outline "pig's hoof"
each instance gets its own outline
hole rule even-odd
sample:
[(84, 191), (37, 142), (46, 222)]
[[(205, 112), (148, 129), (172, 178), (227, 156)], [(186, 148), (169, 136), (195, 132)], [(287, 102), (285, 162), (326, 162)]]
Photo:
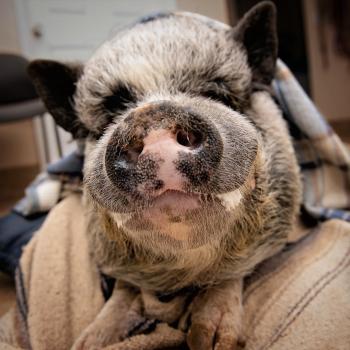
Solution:
[(192, 323), (187, 336), (187, 343), (191, 350), (200, 350), (204, 349), (217, 350), (232, 350), (239, 349), (239, 344), (242, 344), (237, 331), (237, 321), (234, 315), (228, 313), (224, 313), (219, 320), (208, 320), (205, 322), (200, 321)]
[(196, 296), (190, 306), (190, 327), (187, 336), (187, 343), (191, 350), (200, 350), (204, 349), (215, 350), (234, 350), (241, 348), (242, 321), (243, 308), (242, 303), (242, 280), (230, 281), (203, 291)]

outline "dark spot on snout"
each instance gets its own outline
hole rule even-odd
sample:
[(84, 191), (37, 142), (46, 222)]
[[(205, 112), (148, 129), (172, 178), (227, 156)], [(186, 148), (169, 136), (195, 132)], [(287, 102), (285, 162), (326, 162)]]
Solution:
[(154, 180), (152, 183), (154, 191), (155, 190), (159, 190), (163, 188), (164, 186), (164, 182), (162, 180), (156, 179), (158, 180)]
[(137, 146), (137, 144), (133, 150), (133, 144), (132, 142), (121, 145), (117, 144), (121, 136), (118, 129), (114, 134), (111, 138), (106, 150), (105, 159), (105, 164), (107, 175), (113, 184), (120, 190), (130, 195), (138, 195), (137, 190), (137, 186), (145, 182), (153, 181), (152, 185), (155, 189), (159, 189), (164, 185), (160, 182), (157, 182), (156, 175), (159, 167), (158, 162), (159, 160), (148, 154), (146, 155), (139, 156), (142, 150), (141, 145)]
[(152, 180), (156, 180), (157, 171), (159, 168), (159, 159), (156, 159), (153, 155), (147, 154), (140, 157), (139, 158), (136, 168), (136, 175), (137, 183), (140, 184), (147, 181)]
[(214, 171), (215, 167), (215, 163), (210, 162), (211, 157), (206, 154), (206, 152), (200, 152), (197, 157), (192, 157), (188, 154), (183, 152), (180, 155), (179, 159), (176, 163), (176, 167), (178, 171), (179, 171), (189, 179), (191, 185), (197, 188), (207, 184), (209, 181)]

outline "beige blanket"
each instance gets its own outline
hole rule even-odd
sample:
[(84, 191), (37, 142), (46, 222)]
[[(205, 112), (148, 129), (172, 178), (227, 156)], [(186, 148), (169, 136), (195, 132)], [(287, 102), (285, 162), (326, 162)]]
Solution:
[[(307, 236), (292, 244), (282, 253), (265, 262), (247, 281), (244, 295), (246, 336), (246, 349), (311, 350), (350, 349), (350, 224), (339, 220), (331, 220), (314, 229)], [(18, 305), (0, 320), (0, 349), (14, 349), (55, 350), (70, 349), (85, 329), (96, 319), (105, 303), (101, 290), (99, 272), (90, 260), (85, 235), (85, 222), (80, 197), (72, 195), (55, 207), (38, 233), (25, 249), (20, 265), (22, 273), (18, 275)], [(155, 331), (161, 331), (167, 340), (173, 337), (169, 346), (182, 344), (185, 338), (180, 333), (168, 334), (169, 329), (162, 329), (162, 325)], [(140, 335), (136, 343), (122, 346), (112, 345), (107, 349), (143, 349), (144, 338)]]

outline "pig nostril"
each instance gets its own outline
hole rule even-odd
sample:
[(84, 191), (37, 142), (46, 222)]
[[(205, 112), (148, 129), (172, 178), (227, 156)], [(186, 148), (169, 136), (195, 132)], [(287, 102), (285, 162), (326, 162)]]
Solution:
[(176, 139), (179, 144), (184, 146), (187, 147), (192, 147), (194, 148), (199, 147), (203, 140), (203, 137), (201, 133), (197, 132), (191, 132), (182, 130), (178, 130), (176, 135)]
[(142, 153), (144, 146), (142, 142), (135, 144), (132, 148), (132, 149), (135, 153), (140, 154)]
[(134, 163), (136, 163), (138, 160), (139, 155), (142, 153), (144, 146), (142, 142), (138, 142), (130, 145), (124, 150), (124, 154), (128, 161)]

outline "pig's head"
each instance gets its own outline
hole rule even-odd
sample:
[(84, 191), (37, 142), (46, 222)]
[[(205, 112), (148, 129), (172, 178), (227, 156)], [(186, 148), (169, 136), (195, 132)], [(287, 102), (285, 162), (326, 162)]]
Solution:
[[(58, 123), (76, 137), (87, 137), (84, 191), (110, 230), (156, 254), (175, 254), (207, 245), (222, 245), (223, 241), (235, 241), (235, 227), (246, 227), (242, 220), (253, 222), (262, 238), (259, 225), (262, 221), (259, 206), (266, 202), (269, 192), (284, 191), (289, 219), (296, 212), (295, 191), (277, 183), (290, 180), (297, 182), (295, 161), (286, 130), (276, 107), (266, 93), (260, 99), (253, 93), (270, 85), (274, 75), (277, 49), (274, 7), (269, 3), (262, 3), (254, 8), (233, 28), (201, 16), (187, 13), (171, 13), (147, 18), (122, 31), (102, 46), (84, 66), (63, 64), (51, 61), (34, 61), (30, 68), (30, 73), (48, 108)], [(281, 142), (271, 147), (271, 135), (264, 129), (270, 125)], [(274, 166), (278, 178), (273, 186), (271, 170)], [(252, 233), (248, 232), (245, 247), (252, 241)], [(263, 111), (254, 110), (259, 102)], [(274, 158), (271, 152), (281, 155)]]

